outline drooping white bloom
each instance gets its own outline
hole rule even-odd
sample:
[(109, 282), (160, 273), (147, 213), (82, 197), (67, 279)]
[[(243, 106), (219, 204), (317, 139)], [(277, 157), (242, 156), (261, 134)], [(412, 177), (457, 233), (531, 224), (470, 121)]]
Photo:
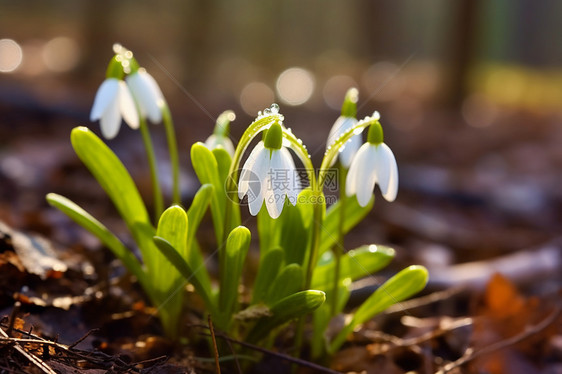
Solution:
[(275, 219), (279, 217), (282, 212), (286, 197), (291, 204), (296, 205), (298, 195), (300, 191), (300, 183), (297, 174), (294, 162), (288, 150), (284, 147), (277, 149), (272, 149), (265, 146), (263, 141), (260, 141), (252, 151), (245, 163), (242, 169), (239, 182), (238, 195), (241, 200), (247, 194), (250, 213), (255, 217), (260, 211), (264, 201), (268, 212), (271, 217)]
[(367, 142), (359, 149), (352, 162), (346, 180), (346, 194), (349, 196), (356, 194), (359, 205), (363, 207), (367, 205), (372, 195), (376, 183), (378, 183), (384, 198), (388, 201), (392, 201), (396, 198), (398, 187), (398, 175), (397, 164), (393, 153), (389, 147), (384, 143), (375, 144)]
[(154, 78), (144, 69), (140, 68), (135, 72), (129, 75), (125, 78), (130, 89), (139, 106), (139, 109), (142, 116), (149, 119), (153, 123), (157, 123), (161, 122), (162, 118), (161, 108), (164, 103), (164, 98), (162, 92)]
[(107, 78), (100, 86), (96, 94), (90, 116), (91, 121), (100, 120), (100, 124), (102, 135), (107, 139), (113, 139), (117, 134), (120, 127), (122, 117), (131, 128), (135, 129), (139, 127), (139, 120), (137, 111), (130, 90), (123, 80), (115, 78)]
[[(352, 136), (350, 140), (346, 142), (344, 146), (340, 151), (338, 156), (342, 165), (347, 169), (349, 168), (353, 158), (360, 147), (362, 142), (361, 134)], [(345, 132), (351, 128), (357, 123), (357, 119), (353, 117), (340, 116), (335, 122), (330, 131), (327, 142), (327, 147), (329, 147)], [(332, 163), (335, 163), (336, 157)]]
[(211, 150), (216, 149), (214, 148), (220, 147), (224, 148), (230, 155), (232, 157), (234, 156), (235, 150), (233, 143), (229, 137), (215, 134), (211, 134), (205, 141), (205, 146)]

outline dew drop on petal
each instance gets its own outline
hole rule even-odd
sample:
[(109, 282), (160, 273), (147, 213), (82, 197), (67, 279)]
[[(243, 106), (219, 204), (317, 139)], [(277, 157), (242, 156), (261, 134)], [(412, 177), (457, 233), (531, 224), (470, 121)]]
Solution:
[(353, 130), (354, 135), (360, 135), (363, 131), (364, 129), (362, 127), (358, 127), (360, 128), (355, 128), (357, 129)]
[(270, 113), (274, 114), (278, 114), (279, 113), (279, 109), (280, 109), (278, 104), (275, 103), (271, 104), (271, 105), (269, 109)]

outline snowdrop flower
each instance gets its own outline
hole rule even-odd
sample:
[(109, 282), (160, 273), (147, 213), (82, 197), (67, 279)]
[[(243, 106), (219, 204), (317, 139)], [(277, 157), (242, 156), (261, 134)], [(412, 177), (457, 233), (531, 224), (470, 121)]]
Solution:
[(296, 205), (300, 186), (294, 162), (288, 150), (282, 146), (282, 128), (278, 123), (274, 123), (267, 132), (264, 140), (259, 142), (253, 150), (243, 166), (239, 182), (238, 195), (241, 200), (247, 194), (250, 212), (254, 217), (260, 211), (264, 201), (269, 215), (276, 220), (282, 212), (286, 197), (292, 205)]
[(236, 117), (233, 111), (227, 110), (220, 115), (217, 119), (213, 134), (207, 138), (205, 142), (205, 146), (211, 150), (220, 147), (224, 148), (230, 155), (232, 157), (234, 156), (235, 150), (233, 143), (229, 137), (230, 129), (230, 122), (235, 120)]
[(162, 92), (154, 78), (143, 68), (139, 68), (126, 77), (126, 82), (138, 104), (140, 112), (143, 117), (148, 118), (153, 123), (158, 123), (162, 121), (162, 114), (161, 109), (165, 102)]
[[(341, 135), (352, 127), (357, 123), (356, 115), (357, 111), (358, 91), (356, 88), (352, 88), (347, 91), (342, 108), (341, 115), (335, 122), (330, 131), (327, 142), (327, 147), (330, 147)], [(362, 144), (361, 134), (355, 135), (342, 147), (338, 156), (341, 163), (344, 168), (348, 169), (354, 156)], [(336, 159), (333, 160), (332, 164), (334, 164)]]
[(396, 198), (398, 187), (398, 173), (396, 161), (392, 151), (383, 141), (383, 131), (380, 123), (377, 121), (370, 126), (368, 136), (368, 141), (359, 149), (352, 162), (346, 180), (346, 193), (348, 197), (356, 194), (359, 205), (363, 207), (367, 205), (371, 198), (372, 192), (377, 182), (384, 198), (388, 201), (392, 201)]
[(114, 57), (109, 65), (106, 79), (100, 86), (96, 94), (90, 116), (90, 121), (95, 121), (100, 120), (100, 124), (102, 135), (107, 139), (113, 139), (117, 134), (120, 127), (122, 118), (131, 128), (136, 129), (139, 127), (139, 117), (131, 93), (122, 78), (123, 74), (121, 63)]

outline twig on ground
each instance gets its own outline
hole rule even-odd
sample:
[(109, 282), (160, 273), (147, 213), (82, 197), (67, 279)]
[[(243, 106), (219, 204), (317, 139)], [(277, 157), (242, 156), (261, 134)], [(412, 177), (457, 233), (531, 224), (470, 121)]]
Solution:
[(211, 317), (209, 313), (208, 318), (208, 326), (210, 333), (212, 341), (214, 353), (215, 363), (216, 373), (219, 374), (221, 373), (219, 360), (219, 356), (217, 344)]
[[(336, 371), (332, 369), (316, 364), (312, 362), (301, 359), (294, 357), (281, 353), (272, 351), (258, 346), (235, 339), (231, 338), (226, 335), (222, 333), (216, 333), (215, 335), (225, 340), (225, 341), (234, 343), (258, 352), (285, 360), (303, 367), (306, 367), (320, 372), (332, 374), (341, 374), (341, 372)], [(208, 330), (208, 326), (204, 325), (194, 324), (190, 326), (203, 328)], [(200, 333), (204, 335), (209, 336), (212, 334), (202, 333)]]
[(522, 332), (514, 336), (483, 348), (477, 351), (471, 350), (467, 350), (465, 354), (457, 360), (443, 366), (436, 374), (444, 374), (467, 363), (472, 360), (483, 355), (512, 346), (540, 332), (556, 321), (561, 314), (561, 308), (557, 306), (548, 316), (539, 323), (533, 326), (529, 326)]

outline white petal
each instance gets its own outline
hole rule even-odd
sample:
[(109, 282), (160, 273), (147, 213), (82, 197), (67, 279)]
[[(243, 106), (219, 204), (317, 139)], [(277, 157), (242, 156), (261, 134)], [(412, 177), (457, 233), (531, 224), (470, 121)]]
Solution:
[(291, 204), (295, 206), (297, 202), (298, 196), (301, 190), (301, 185), (300, 181), (291, 153), (285, 147), (281, 148), (281, 153), (285, 166), (288, 171), (288, 187), (287, 196)]
[(326, 146), (328, 149), (335, 141), (345, 130), (342, 131), (342, 126), (346, 124), (345, 123), (346, 117), (341, 116), (337, 118), (337, 119), (334, 123), (329, 133)]
[(345, 144), (345, 148), (339, 153), (340, 162), (345, 168), (349, 168), (350, 165), (355, 155), (360, 147), (362, 143), (362, 139), (361, 135), (355, 135)]
[(119, 96), (120, 110), (124, 120), (132, 129), (137, 129), (139, 126), (139, 121), (138, 112), (131, 94), (128, 87), (125, 82), (119, 80)]
[(212, 150), (216, 148), (221, 147), (225, 149), (229, 154), (232, 158), (234, 156), (235, 150), (232, 142), (229, 137), (222, 136), (218, 136), (214, 134), (210, 135), (205, 142), (205, 146), (209, 149)]
[(238, 189), (238, 195), (241, 200), (248, 191), (251, 178), (252, 174), (251, 170), (256, 162), (257, 156), (261, 151), (264, 147), (263, 141), (260, 141), (252, 151), (243, 166), (239, 180)]
[(377, 177), (380, 188), (384, 198), (388, 201), (394, 201), (396, 197), (398, 188), (398, 173), (396, 160), (392, 151), (386, 144), (383, 143), (377, 147), (378, 156), (379, 154), (377, 169)]
[(254, 216), (258, 214), (263, 204), (264, 196), (264, 192), (267, 187), (268, 182), (267, 179), (267, 174), (269, 170), (270, 161), (269, 158), (269, 150), (262, 148), (255, 156), (255, 161), (250, 171), (255, 174), (252, 179), (256, 178), (258, 180), (249, 185), (248, 192), (248, 200), (250, 213)]
[(142, 115), (148, 118), (152, 123), (159, 123), (161, 120), (161, 112), (159, 106), (160, 95), (154, 88), (153, 78), (148, 75), (149, 74), (140, 70), (130, 75), (126, 79), (127, 83), (134, 97), (137, 101)]
[[(352, 117), (346, 117), (340, 116), (336, 121), (332, 127), (329, 134), (327, 143), (327, 147), (329, 147), (344, 133), (357, 123), (356, 119)], [(361, 139), (360, 134), (359, 136), (355, 136), (348, 142), (345, 145), (338, 156), (342, 160), (342, 164), (347, 168), (349, 167), (352, 158), (361, 144)], [(335, 163), (336, 157), (332, 162), (331, 166)], [(352, 139), (356, 138), (356, 140)]]
[(107, 107), (100, 120), (100, 125), (102, 134), (106, 139), (110, 139), (114, 138), (117, 134), (119, 130), (121, 123), (121, 116), (120, 112), (119, 103), (120, 102), (114, 101)]
[(355, 195), (357, 191), (357, 186), (361, 181), (362, 177), (359, 173), (359, 168), (361, 161), (359, 160), (363, 160), (368, 144), (366, 143), (359, 149), (351, 163), (349, 170), (347, 174), (346, 183), (346, 195), (349, 196)]
[(368, 143), (367, 143), (360, 148), (353, 161), (353, 165), (356, 165), (354, 180), (355, 184), (354, 188), (356, 193), (359, 205), (363, 207), (367, 205), (371, 198), (376, 180), (376, 174), (373, 168), (377, 156), (375, 147)]
[(107, 109), (110, 104), (118, 99), (119, 87), (119, 80), (112, 78), (107, 78), (100, 86), (96, 94), (90, 115), (90, 120), (95, 121), (101, 118), (103, 114)]
[(162, 119), (162, 115), (160, 106), (162, 105), (164, 100), (163, 95), (157, 83), (151, 75), (144, 70), (140, 70), (139, 73), (145, 84), (147, 89), (150, 93), (151, 98), (149, 102), (146, 103), (147, 115), (150, 121), (154, 123), (159, 123)]
[(283, 209), (286, 193), (287, 195), (287, 182), (288, 180), (287, 175), (288, 171), (280, 150), (273, 150), (271, 153), (270, 167), (268, 171), (267, 178), (268, 183), (265, 185), (264, 196), (266, 207), (270, 216), (275, 219), (279, 217)]

